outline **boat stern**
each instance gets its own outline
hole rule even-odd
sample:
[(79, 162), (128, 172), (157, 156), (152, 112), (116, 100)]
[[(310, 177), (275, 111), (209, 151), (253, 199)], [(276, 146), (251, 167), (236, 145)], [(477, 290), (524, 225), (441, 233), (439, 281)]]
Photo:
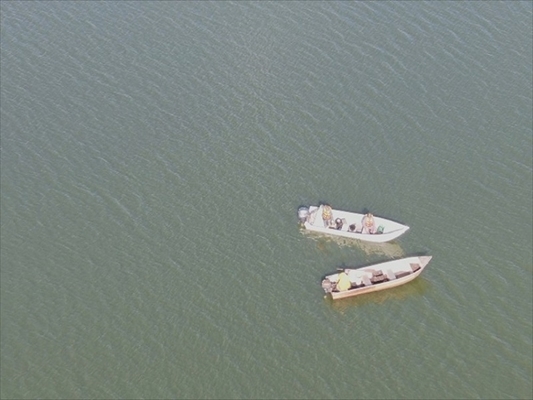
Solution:
[(305, 206), (302, 206), (298, 208), (298, 218), (301, 224), (305, 223), (307, 221), (309, 214), (309, 208)]
[(327, 278), (326, 278), (322, 280), (321, 286), (325, 293), (327, 294), (332, 292), (334, 287), (334, 283), (332, 282)]

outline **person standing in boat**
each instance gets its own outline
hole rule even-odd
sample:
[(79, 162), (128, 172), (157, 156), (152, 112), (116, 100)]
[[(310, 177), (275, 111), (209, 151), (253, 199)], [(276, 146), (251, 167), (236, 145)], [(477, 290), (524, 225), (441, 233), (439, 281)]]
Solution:
[(324, 223), (324, 227), (329, 227), (332, 223), (333, 218), (332, 209), (330, 205), (326, 204), (323, 205), (322, 214), (322, 218)]
[(363, 217), (362, 221), (363, 229), (363, 233), (368, 233), (372, 234), (375, 233), (376, 228), (374, 218), (372, 214), (368, 213)]

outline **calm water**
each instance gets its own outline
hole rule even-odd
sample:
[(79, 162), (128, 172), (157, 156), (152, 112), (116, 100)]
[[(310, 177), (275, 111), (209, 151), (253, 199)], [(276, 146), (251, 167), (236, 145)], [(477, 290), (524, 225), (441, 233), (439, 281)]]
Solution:
[[(524, 399), (533, 397), (533, 285), (532, 2), (5, 2), (1, 6), (1, 393), (3, 399), (261, 398)], [(372, 212), (407, 223), (412, 230), (393, 244), (370, 245), (306, 234), (297, 228), (297, 206), (327, 201), (337, 208)], [(433, 254), (431, 265), (417, 281), (393, 290), (333, 303), (323, 297), (320, 279), (341, 265), (360, 265), (418, 253)]]

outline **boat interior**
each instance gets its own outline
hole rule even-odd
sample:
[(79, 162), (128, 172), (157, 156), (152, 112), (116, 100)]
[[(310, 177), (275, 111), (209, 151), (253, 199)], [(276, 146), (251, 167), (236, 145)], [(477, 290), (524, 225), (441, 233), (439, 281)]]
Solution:
[(417, 263), (410, 263), (410, 270), (404, 270), (395, 272), (391, 269), (384, 270), (366, 269), (362, 270), (358, 269), (346, 269), (338, 274), (337, 281), (333, 282), (327, 278), (322, 281), (322, 287), (327, 293), (332, 291), (336, 292), (356, 289), (370, 286), (399, 279), (412, 274), (419, 270), (422, 267)]

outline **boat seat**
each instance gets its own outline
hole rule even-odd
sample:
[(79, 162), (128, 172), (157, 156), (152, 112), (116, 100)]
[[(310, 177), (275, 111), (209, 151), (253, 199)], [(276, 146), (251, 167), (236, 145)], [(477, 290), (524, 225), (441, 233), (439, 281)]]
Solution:
[(396, 275), (396, 279), (397, 279), (410, 275), (411, 273), (407, 271), (403, 271), (397, 274)]
[(396, 279), (396, 276), (392, 270), (386, 270), (385, 272), (387, 277), (389, 281)]
[(410, 266), (413, 272), (419, 271), (418, 270), (422, 267), (418, 264), (411, 263)]
[(370, 279), (372, 283), (380, 283), (384, 281), (385, 281), (385, 277), (383, 274), (382, 270), (376, 270), (372, 272), (372, 276)]
[(365, 286), (371, 286), (372, 284), (372, 283), (368, 277), (368, 275), (367, 277), (366, 275), (362, 277), (362, 281)]

